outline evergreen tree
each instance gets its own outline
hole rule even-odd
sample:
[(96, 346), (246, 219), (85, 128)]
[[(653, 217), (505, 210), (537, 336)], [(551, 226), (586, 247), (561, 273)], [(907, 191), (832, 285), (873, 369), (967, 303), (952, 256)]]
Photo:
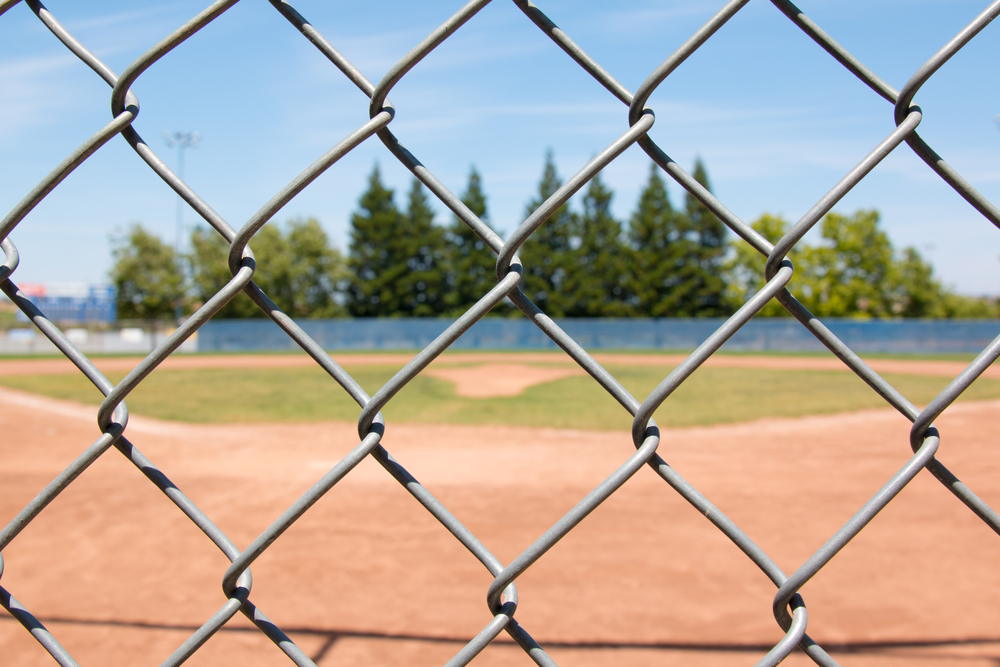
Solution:
[(629, 296), (639, 316), (650, 317), (687, 317), (697, 314), (694, 276), (697, 272), (697, 264), (692, 261), (696, 244), (687, 232), (689, 228), (687, 218), (672, 208), (664, 181), (660, 176), (656, 165), (652, 163), (649, 178), (630, 221), (628, 234), (632, 259), (628, 279)]
[[(569, 301), (563, 291), (567, 276), (567, 267), (572, 263), (571, 254), (580, 240), (576, 235), (576, 222), (567, 205), (563, 205), (552, 214), (523, 245), (519, 253), (524, 267), (521, 288), (531, 300), (551, 317), (564, 317), (569, 309)], [(528, 203), (526, 217), (530, 215), (561, 186), (550, 150), (547, 154), (537, 198)]]
[[(496, 283), (495, 269), (496, 261), (496, 253), (466, 224), (458, 216), (453, 216), (453, 222), (448, 231), (449, 279), (449, 287), (446, 299), (449, 314), (456, 316), (466, 311), (487, 293)], [(480, 175), (473, 166), (470, 172), (466, 190), (462, 197), (462, 202), (483, 222), (489, 227), (486, 198), (482, 188)], [(498, 308), (504, 308), (502, 303)]]
[(394, 250), (402, 222), (402, 217), (394, 202), (392, 190), (387, 188), (381, 183), (379, 170), (377, 164), (370, 175), (368, 189), (363, 193), (359, 201), (360, 210), (351, 216), (351, 230), (348, 265), (353, 274), (348, 285), (348, 310), (352, 316), (365, 317), (393, 314), (400, 304), (395, 287), (401, 275), (407, 271), (406, 259), (400, 260)]
[(610, 209), (613, 192), (605, 186), (598, 173), (590, 182), (583, 198), (583, 212), (579, 219), (580, 246), (569, 253), (573, 263), (568, 267), (564, 292), (568, 300), (566, 316), (575, 317), (589, 317), (626, 316), (632, 313), (632, 305), (626, 302), (626, 262), (625, 251), (621, 239), (621, 225), (612, 215)]
[[(718, 316), (729, 315), (732, 311), (725, 298), (726, 287), (723, 275), (727, 243), (726, 239), (727, 227), (705, 205), (687, 191), (685, 197), (685, 208), (689, 232), (696, 243), (694, 259), (698, 269), (693, 273), (692, 302), (688, 308), (690, 314), (702, 316)], [(695, 161), (692, 177), (711, 192), (707, 172), (700, 158)]]
[(409, 195), (407, 210), (403, 217), (403, 227), (398, 234), (396, 248), (407, 269), (397, 284), (397, 291), (400, 307), (393, 313), (408, 316), (434, 316), (444, 314), (446, 308), (445, 299), (446, 278), (445, 273), (445, 237), (443, 229), (434, 225), (434, 211), (430, 208), (424, 185), (414, 177)]
[(442, 262), (444, 247), (443, 230), (433, 224), (433, 214), (422, 185), (415, 178), (410, 192), (407, 211), (401, 214), (394, 203), (393, 192), (381, 183), (377, 165), (369, 178), (369, 186), (359, 200), (360, 210), (351, 216), (351, 238), (348, 264), (353, 273), (348, 290), (348, 309), (353, 316), (433, 316), (444, 312), (443, 288), (444, 282)]

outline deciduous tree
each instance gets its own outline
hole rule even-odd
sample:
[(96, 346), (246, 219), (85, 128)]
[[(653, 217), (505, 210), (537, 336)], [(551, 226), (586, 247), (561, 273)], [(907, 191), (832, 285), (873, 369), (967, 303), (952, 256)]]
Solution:
[(879, 217), (877, 211), (858, 211), (850, 217), (834, 213), (827, 214), (822, 221), (822, 237), (828, 243), (805, 248), (807, 261), (802, 273), (805, 280), (801, 283), (805, 290), (800, 300), (817, 316), (846, 316), (859, 314), (875, 317), (894, 316), (894, 255), (892, 246), (887, 236), (878, 226)]
[[(225, 286), (233, 277), (228, 267), (228, 255), (229, 243), (213, 229), (206, 227), (198, 227), (192, 231), (190, 239), (191, 248), (187, 257), (190, 268), (191, 287), (190, 292), (195, 306), (200, 306)], [(214, 316), (220, 319), (251, 318), (262, 318), (267, 316), (242, 292), (237, 295)], [(265, 247), (272, 247), (274, 243), (273, 237), (279, 234), (272, 226), (265, 226), (258, 233), (251, 245), (254, 250), (257, 265), (254, 277), (255, 281), (266, 282), (265, 277), (268, 270), (261, 254)]]
[[(340, 288), (347, 275), (342, 254), (330, 245), (327, 235), (315, 218), (289, 220), (284, 231), (270, 222), (260, 229), (249, 244), (257, 260), (253, 281), (282, 311), (295, 318), (326, 318), (346, 315), (346, 309), (340, 302)], [(216, 231), (201, 227), (192, 233), (190, 260), (193, 297), (199, 302), (207, 301), (232, 278), (228, 265), (229, 244)], [(267, 316), (244, 292), (236, 296), (216, 315), (220, 318), (254, 318)]]
[[(737, 239), (732, 242), (733, 254), (725, 268), (727, 299), (736, 309), (764, 287), (766, 258), (742, 239)], [(765, 214), (750, 225), (773, 245), (788, 231), (789, 225), (782, 217)], [(788, 311), (777, 300), (771, 299), (758, 314), (765, 317), (788, 316)], [(799, 250), (794, 248), (788, 257), (795, 266), (797, 275), (801, 276), (803, 268)], [(790, 285), (790, 291), (795, 294), (796, 285)]]
[[(890, 239), (879, 226), (879, 214), (873, 210), (860, 210), (849, 216), (832, 212), (821, 221), (822, 243), (813, 245), (801, 240), (788, 256), (796, 270), (787, 288), (792, 295), (814, 314), (821, 317), (953, 317), (967, 304), (976, 315), (996, 316), (996, 305), (988, 301), (971, 300), (949, 293), (934, 276), (932, 268), (911, 246), (898, 253), (893, 249)], [(732, 297), (742, 304), (764, 285), (764, 258), (741, 240), (736, 240), (728, 274)], [(772, 242), (776, 242), (790, 227), (781, 217), (765, 215), (753, 223), (753, 227)], [(787, 315), (787, 311), (773, 300), (759, 313), (764, 316)]]
[(112, 260), (111, 279), (117, 290), (117, 311), (119, 319), (169, 320), (174, 318), (176, 305), (184, 298), (184, 278), (175, 249), (137, 223), (132, 225), (122, 234), (112, 237)]
[(347, 276), (344, 259), (340, 252), (330, 244), (328, 236), (315, 218), (291, 220), (288, 224), (284, 238), (286, 255), (288, 261), (282, 290), (276, 285), (272, 288), (282, 301), (275, 303), (294, 317), (326, 318), (346, 315), (346, 309), (340, 301), (340, 288)]

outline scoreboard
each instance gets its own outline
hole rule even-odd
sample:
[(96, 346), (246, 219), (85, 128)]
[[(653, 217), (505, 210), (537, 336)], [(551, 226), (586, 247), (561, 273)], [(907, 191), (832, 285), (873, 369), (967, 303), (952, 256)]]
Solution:
[[(52, 321), (58, 323), (91, 324), (113, 324), (117, 321), (116, 290), (114, 286), (106, 285), (94, 285), (83, 283), (21, 283), (18, 288)], [(18, 310), (18, 320), (27, 321), (26, 316)]]

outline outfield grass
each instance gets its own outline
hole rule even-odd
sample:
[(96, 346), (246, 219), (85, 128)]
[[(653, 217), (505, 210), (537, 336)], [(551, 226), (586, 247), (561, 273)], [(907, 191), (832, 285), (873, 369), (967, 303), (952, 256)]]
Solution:
[[(157, 370), (126, 399), (132, 413), (165, 419), (199, 423), (356, 420), (360, 408), (319, 368)], [(883, 407), (886, 403), (853, 374), (844, 372), (701, 368), (668, 399), (656, 413), (656, 420), (663, 426), (687, 426), (746, 421), (764, 417), (789, 417)], [(470, 424), (511, 424), (565, 428), (598, 429), (628, 428), (630, 415), (589, 377), (571, 377), (528, 388), (520, 396), (479, 399), (457, 397), (451, 382), (419, 375), (392, 400), (384, 412), (388, 421)], [(82, 375), (2, 376), (0, 384), (25, 391), (97, 405), (103, 397)], [(611, 365), (607, 368), (637, 399), (646, 396), (670, 370), (665, 368)], [(916, 404), (926, 404), (949, 382), (946, 378), (885, 374), (884, 378)], [(399, 369), (394, 365), (351, 366), (348, 371), (371, 394)], [(963, 395), (963, 399), (1000, 398), (1000, 381), (980, 379)], [(117, 383), (123, 374), (108, 377)]]

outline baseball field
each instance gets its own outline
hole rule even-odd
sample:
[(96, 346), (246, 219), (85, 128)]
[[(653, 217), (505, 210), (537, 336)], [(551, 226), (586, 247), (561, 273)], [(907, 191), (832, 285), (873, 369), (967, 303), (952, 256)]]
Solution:
[[(908, 460), (910, 423), (832, 357), (715, 355), (655, 413), (663, 434), (658, 454), (748, 534), (787, 574), (797, 569)], [(651, 470), (645, 467), (518, 579), (518, 621), (560, 665), (753, 665), (783, 636), (770, 611), (775, 587), (733, 544)], [(384, 447), (504, 563), (509, 563), (633, 453), (629, 415), (562, 353), (453, 353), (435, 362), (386, 406)], [(485, 594), (493, 576), (373, 460), (365, 459), (254, 562), (251, 600), (319, 665), (442, 665), (491, 620)], [(107, 451), (3, 550), (2, 586), (39, 619), (82, 665), (158, 665), (225, 602), (220, 585), (229, 560), (118, 451)], [(171, 357), (129, 396), (128, 438), (242, 550), (357, 443), (357, 404), (311, 360), (298, 354)], [(801, 590), (809, 612), (808, 632), (843, 665), (997, 667), (1000, 657), (1000, 539), (932, 476), (923, 470), (882, 513)], [(0, 359), (0, 524), (5, 524), (99, 435), (95, 417), (102, 395), (64, 359)], [(990, 369), (936, 422), (943, 438), (938, 458), (993, 508), (1000, 507), (1000, 463), (995, 434), (1000, 398), (1000, 367)], [(287, 657), (239, 615), (185, 663), (192, 665), (286, 665)], [(930, 402), (967, 363), (964, 359), (875, 359), (869, 364), (917, 406)], [(644, 398), (683, 357), (665, 354), (606, 354), (595, 357), (635, 396)], [(14, 667), (52, 664), (52, 660), (24, 628), (6, 614), (0, 617), (0, 665)], [(400, 353), (334, 356), (371, 395), (411, 358)], [(504, 634), (474, 661), (480, 665), (532, 664)], [(99, 358), (96, 365), (115, 383), (139, 361), (134, 358)], [(813, 664), (795, 653), (784, 664)]]

